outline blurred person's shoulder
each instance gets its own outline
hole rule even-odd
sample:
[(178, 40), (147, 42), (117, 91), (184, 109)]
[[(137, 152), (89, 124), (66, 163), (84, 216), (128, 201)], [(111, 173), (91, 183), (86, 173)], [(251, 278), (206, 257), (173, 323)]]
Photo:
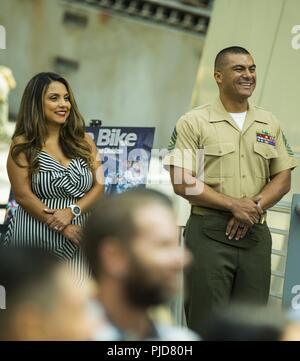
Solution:
[(164, 341), (200, 341), (201, 337), (197, 334), (191, 330), (186, 327), (182, 326), (169, 325), (161, 324), (155, 324), (156, 329), (158, 337), (159, 340)]
[(91, 341), (119, 341), (123, 339), (123, 335), (120, 333), (119, 329), (114, 326), (108, 319), (105, 311), (102, 305), (98, 300), (92, 298), (88, 300), (87, 307), (88, 316), (89, 316), (92, 328), (92, 336)]

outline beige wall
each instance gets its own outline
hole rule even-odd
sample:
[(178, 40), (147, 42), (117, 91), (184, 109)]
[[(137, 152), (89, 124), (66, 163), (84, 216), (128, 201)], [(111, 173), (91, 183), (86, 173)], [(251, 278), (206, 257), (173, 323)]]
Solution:
[[(292, 48), (292, 39), (295, 35), (291, 33), (293, 26), (300, 23), (300, 0), (215, 0), (215, 3), (209, 30), (207, 35), (198, 73), (192, 101), (193, 106), (210, 102), (218, 93), (213, 77), (213, 62), (218, 51), (227, 46), (238, 45), (245, 47), (253, 54), (257, 68), (258, 79), (256, 90), (252, 97), (252, 101), (268, 110), (272, 111), (280, 120), (289, 142), (296, 153), (300, 154), (300, 51)], [(292, 192), (300, 193), (300, 167), (294, 171)], [(291, 193), (284, 199), (290, 199)]]
[[(0, 64), (6, 64), (12, 68), (18, 83), (17, 89), (11, 93), (10, 102), (12, 112), (17, 112), (23, 90), (30, 77), (40, 71), (53, 70), (53, 59), (57, 56), (61, 56), (79, 61), (79, 70), (65, 75), (73, 87), (80, 110), (88, 121), (92, 118), (101, 119), (108, 125), (156, 126), (155, 146), (166, 147), (176, 121), (180, 114), (188, 109), (203, 44), (203, 39), (196, 36), (115, 16), (103, 17), (101, 11), (85, 6), (71, 5), (58, 0), (0, 0), (0, 24), (5, 26), (7, 35), (7, 50), (0, 50)], [(69, 27), (62, 24), (63, 12), (67, 8), (88, 16), (88, 25), (84, 28)]]

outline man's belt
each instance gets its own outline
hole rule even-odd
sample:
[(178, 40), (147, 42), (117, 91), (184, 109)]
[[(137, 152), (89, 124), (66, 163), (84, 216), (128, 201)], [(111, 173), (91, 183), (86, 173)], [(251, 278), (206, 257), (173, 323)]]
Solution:
[[(191, 214), (198, 215), (211, 215), (209, 214), (216, 215), (221, 215), (230, 217), (232, 215), (230, 212), (226, 211), (219, 210), (215, 209), (192, 205), (191, 210)], [(267, 219), (267, 213), (265, 212), (260, 218), (259, 223), (262, 224), (266, 223)]]

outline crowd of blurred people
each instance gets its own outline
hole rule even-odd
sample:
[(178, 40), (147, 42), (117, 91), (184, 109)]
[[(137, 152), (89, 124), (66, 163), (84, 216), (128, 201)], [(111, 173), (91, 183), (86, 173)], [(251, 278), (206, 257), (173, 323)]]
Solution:
[(186, 328), (173, 325), (162, 321), (154, 309), (159, 306), (167, 305), (176, 292), (178, 275), (190, 261), (190, 254), (178, 245), (177, 230), (171, 201), (164, 195), (153, 190), (135, 189), (118, 195), (103, 197), (93, 209), (84, 231), (82, 243), (94, 280), (79, 286), (66, 264), (52, 253), (35, 247), (2, 248), (0, 254), (0, 281), (6, 292), (6, 310), (2, 310), (0, 314), (1, 340), (7, 340), (184, 340), (198, 340), (199, 336)]
[(169, 310), (170, 302), (178, 290), (178, 276), (182, 270), (192, 262), (192, 256), (178, 243), (178, 234), (171, 202), (168, 197), (154, 190), (134, 189), (120, 194), (102, 197), (93, 209), (83, 234), (82, 243), (92, 274), (93, 279), (80, 286), (74, 281), (74, 275), (63, 261), (48, 251), (32, 247), (2, 248), (0, 254), (0, 282), (6, 291), (6, 309), (0, 310), (0, 340), (105, 340), (109, 341), (152, 340), (194, 341), (199, 340), (251, 340), (255, 341), (276, 340), (300, 340), (300, 323), (298, 313), (280, 314), (266, 307), (251, 305), (232, 305), (228, 308), (218, 310), (207, 317), (202, 335), (198, 335), (185, 327), (176, 325), (154, 310)]

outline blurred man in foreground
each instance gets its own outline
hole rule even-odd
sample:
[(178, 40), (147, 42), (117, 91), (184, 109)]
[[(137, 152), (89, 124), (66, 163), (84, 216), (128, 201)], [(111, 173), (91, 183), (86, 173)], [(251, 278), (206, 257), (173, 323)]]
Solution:
[(176, 290), (178, 274), (189, 261), (189, 254), (179, 246), (177, 230), (170, 200), (162, 194), (155, 191), (140, 189), (135, 189), (100, 201), (93, 210), (92, 214), (86, 226), (84, 240), (88, 260), (98, 287), (97, 295), (91, 305), (93, 315), (100, 323), (97, 331), (94, 335), (94, 339), (101, 340), (196, 340), (198, 336), (184, 328), (176, 327), (153, 321), (148, 312), (151, 307), (160, 305), (168, 302)]
[(54, 340), (86, 340), (90, 338), (91, 327), (86, 310), (86, 298), (84, 289), (79, 289), (64, 265), (53, 255), (41, 250), (40, 249), (1, 249), (0, 256), (0, 279), (2, 294), (5, 298), (5, 306), (0, 311), (0, 340), (30, 341), (35, 340), (47, 341)]

